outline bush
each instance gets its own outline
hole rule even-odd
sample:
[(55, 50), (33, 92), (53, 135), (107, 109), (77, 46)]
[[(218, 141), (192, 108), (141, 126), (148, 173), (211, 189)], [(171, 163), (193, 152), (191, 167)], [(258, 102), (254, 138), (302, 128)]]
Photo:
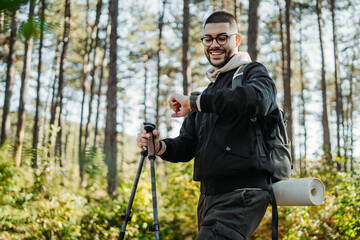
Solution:
[[(125, 214), (131, 191), (135, 173), (127, 173), (120, 176), (119, 185), (116, 198), (110, 198), (105, 191), (106, 179), (103, 171), (96, 171), (104, 168), (100, 160), (100, 156), (94, 156), (90, 173), (91, 185), (84, 189), (79, 189), (74, 181), (66, 182), (63, 175), (57, 174), (40, 182), (41, 188), (37, 187), (32, 168), (26, 167), (16, 168), (13, 161), (0, 149), (0, 239), (116, 239), (119, 235), (123, 221), (120, 216)], [(312, 168), (312, 175), (321, 179), (326, 187), (326, 196), (325, 201), (321, 206), (301, 207), (279, 207), (279, 238), (284, 240), (311, 239), (343, 239), (351, 240), (360, 239), (360, 177), (358, 173), (349, 173), (339, 172), (330, 167), (322, 168)], [(156, 181), (160, 232), (160, 238), (166, 240), (195, 239), (197, 232), (196, 210), (199, 193), (199, 184), (192, 182), (192, 162), (173, 164), (158, 164)], [(132, 221), (128, 223), (126, 231), (126, 239), (153, 239), (155, 235), (147, 230), (153, 223), (153, 215), (150, 172), (146, 170), (142, 173), (132, 209)], [(269, 239), (271, 235), (271, 205), (260, 226), (250, 239)]]

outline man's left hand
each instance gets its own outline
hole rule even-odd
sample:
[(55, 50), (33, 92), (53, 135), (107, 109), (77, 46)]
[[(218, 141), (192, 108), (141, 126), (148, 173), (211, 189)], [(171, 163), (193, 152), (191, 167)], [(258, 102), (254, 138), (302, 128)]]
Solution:
[(190, 98), (191, 97), (176, 93), (174, 94), (172, 94), (169, 99), (169, 105), (171, 109), (175, 112), (171, 116), (175, 118), (180, 117), (184, 117), (191, 111), (190, 102)]

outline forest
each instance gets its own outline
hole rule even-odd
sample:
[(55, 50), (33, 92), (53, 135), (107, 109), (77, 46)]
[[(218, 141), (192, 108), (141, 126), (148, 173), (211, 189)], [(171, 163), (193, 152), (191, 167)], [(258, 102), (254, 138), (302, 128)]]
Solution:
[[(1, 118), (0, 153), (0, 239), (118, 239), (141, 155), (135, 137), (145, 121), (153, 122), (161, 132), (161, 138), (177, 136), (183, 119), (173, 119), (167, 101), (170, 94), (176, 92), (188, 95), (192, 92), (202, 90), (210, 83), (205, 78), (205, 72), (210, 66), (205, 56), (201, 41), (204, 19), (214, 11), (223, 10), (230, 12), (236, 17), (242, 40), (240, 51), (248, 52), (252, 60), (264, 63), (276, 84), (278, 104), (284, 111), (294, 164), (294, 178), (317, 177), (325, 184), (326, 196), (320, 206), (279, 207), (279, 239), (360, 239), (360, 147), (359, 143), (360, 35), (360, 0), (155, 0), (151, 1), (87, 0), (0, 0), (0, 114)], [(157, 157), (155, 166), (160, 232), (160, 239), (195, 239), (197, 232), (196, 208), (199, 196), (199, 183), (192, 180), (193, 162), (170, 164)], [(153, 222), (150, 164), (146, 159), (132, 208), (132, 219), (126, 230), (126, 239), (154, 239), (154, 234), (148, 231)], [(272, 218), (270, 205), (263, 220), (250, 239), (270, 239)]]

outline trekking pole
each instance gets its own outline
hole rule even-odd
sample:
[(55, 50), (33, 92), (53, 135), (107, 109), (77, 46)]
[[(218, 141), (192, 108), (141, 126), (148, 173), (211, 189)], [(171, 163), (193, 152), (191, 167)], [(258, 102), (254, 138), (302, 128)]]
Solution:
[(132, 190), (129, 202), (127, 206), (126, 214), (122, 216), (124, 221), (122, 227), (118, 240), (124, 240), (127, 223), (129, 221), (131, 221), (131, 210), (133, 203), (138, 184), (142, 169), (145, 157), (148, 155), (148, 151), (151, 155), (150, 154), (149, 158), (151, 166), (152, 188), (153, 201), (154, 221), (154, 226), (149, 227), (149, 231), (155, 232), (155, 240), (159, 240), (159, 231), (158, 216), (157, 209), (156, 194), (155, 175), (154, 160), (156, 159), (154, 141), (152, 131), (157, 127), (153, 124), (148, 122), (144, 122), (144, 129), (150, 134), (150, 138), (148, 141), (148, 147), (143, 147), (141, 153), (141, 157), (137, 172)]
[(155, 129), (155, 125), (151, 123), (145, 121), (144, 126), (144, 127), (147, 132), (151, 133), (150, 135), (151, 135), (148, 141), (148, 157), (150, 161), (151, 173), (152, 193), (153, 211), (154, 221), (154, 225), (149, 227), (149, 231), (154, 232), (155, 234), (155, 240), (159, 240), (159, 229), (158, 214), (157, 207), (156, 186), (155, 165), (155, 158), (156, 160), (154, 137), (152, 133), (153, 130)]

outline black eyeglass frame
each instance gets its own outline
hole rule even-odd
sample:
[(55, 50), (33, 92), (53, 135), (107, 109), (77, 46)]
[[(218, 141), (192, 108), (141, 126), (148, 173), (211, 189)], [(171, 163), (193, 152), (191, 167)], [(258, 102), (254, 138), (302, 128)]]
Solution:
[[(228, 39), (232, 36), (237, 35), (240, 33), (236, 33), (228, 35), (226, 34), (219, 34), (218, 36), (214, 37), (209, 36), (205, 36), (201, 38), (200, 38), (203, 45), (207, 47), (211, 46), (213, 44), (213, 40), (215, 39), (217, 43), (221, 46), (226, 44), (228, 41)], [(220, 36), (224, 36), (226, 37), (225, 42), (226, 43), (219, 43), (218, 38), (218, 37), (222, 37)], [(206, 45), (203, 40), (205, 38), (211, 38), (211, 42), (210, 45)]]

